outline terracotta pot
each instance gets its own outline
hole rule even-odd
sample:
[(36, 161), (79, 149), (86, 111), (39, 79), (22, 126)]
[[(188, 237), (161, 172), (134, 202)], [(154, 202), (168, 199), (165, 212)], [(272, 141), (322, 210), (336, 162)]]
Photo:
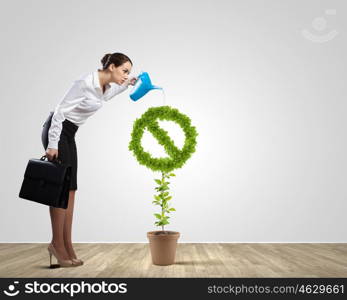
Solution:
[(149, 240), (149, 244), (152, 258), (152, 263), (156, 265), (170, 265), (175, 262), (175, 258), (177, 243), (177, 241), (180, 236), (180, 232), (170, 231), (151, 231), (146, 233)]

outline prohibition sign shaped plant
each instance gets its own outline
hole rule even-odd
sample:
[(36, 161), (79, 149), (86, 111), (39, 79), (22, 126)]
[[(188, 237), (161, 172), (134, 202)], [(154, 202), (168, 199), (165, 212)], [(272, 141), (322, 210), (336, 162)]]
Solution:
[[(155, 188), (160, 194), (154, 196), (155, 201), (151, 202), (162, 207), (161, 214), (154, 214), (157, 220), (154, 225), (161, 226), (164, 231), (164, 225), (169, 224), (168, 219), (170, 218), (164, 214), (176, 210), (173, 208), (169, 208), (168, 201), (172, 198), (167, 191), (169, 189), (168, 184), (171, 182), (166, 182), (165, 179), (175, 175), (170, 171), (182, 167), (195, 151), (197, 132), (194, 126), (191, 126), (191, 121), (189, 117), (181, 113), (176, 109), (169, 106), (162, 106), (158, 107), (151, 107), (138, 119), (134, 121), (129, 148), (133, 153), (139, 163), (154, 171), (159, 171), (163, 174), (161, 179), (154, 179), (159, 186)], [(145, 128), (157, 139), (159, 144), (163, 146), (169, 157), (161, 158), (153, 158), (150, 153), (145, 152), (141, 145), (141, 141)], [(182, 129), (185, 135), (185, 141), (182, 149), (177, 148), (165, 129), (160, 128), (157, 120), (175, 121)]]

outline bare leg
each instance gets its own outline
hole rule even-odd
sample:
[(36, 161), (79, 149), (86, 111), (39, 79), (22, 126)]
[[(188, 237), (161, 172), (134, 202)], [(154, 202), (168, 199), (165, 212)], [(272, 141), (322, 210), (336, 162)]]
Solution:
[(72, 245), (72, 228), (73, 214), (74, 206), (75, 194), (75, 190), (70, 190), (69, 193), (68, 207), (67, 207), (65, 216), (63, 232), (63, 237), (65, 248), (70, 258), (70, 259), (75, 258), (77, 258)]
[(65, 260), (70, 259), (68, 254), (65, 248), (63, 236), (64, 223), (65, 219), (65, 209), (52, 207), (51, 206), (49, 207), (51, 220), (52, 230), (52, 240), (51, 242), (56, 250), (58, 254), (61, 258)]

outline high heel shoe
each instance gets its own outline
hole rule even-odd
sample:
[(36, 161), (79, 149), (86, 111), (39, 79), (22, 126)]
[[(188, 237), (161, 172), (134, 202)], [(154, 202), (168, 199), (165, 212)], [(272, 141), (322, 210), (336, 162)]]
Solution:
[(84, 264), (84, 263), (81, 259), (75, 258), (73, 258), (71, 259), (74, 264), (79, 266)]
[(57, 260), (60, 267), (72, 267), (76, 266), (73, 262), (72, 260), (64, 260), (60, 258), (55, 249), (53, 245), (51, 244), (49, 244), (48, 248), (47, 248), (49, 253), (50, 259), (50, 265), (51, 269), (53, 267), (52, 262), (52, 255), (54, 255)]

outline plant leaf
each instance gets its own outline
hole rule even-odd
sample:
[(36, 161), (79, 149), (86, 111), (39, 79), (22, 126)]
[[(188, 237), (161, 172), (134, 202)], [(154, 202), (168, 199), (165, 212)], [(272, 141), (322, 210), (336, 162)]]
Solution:
[(160, 220), (161, 219), (161, 215), (159, 213), (155, 213), (154, 216)]

